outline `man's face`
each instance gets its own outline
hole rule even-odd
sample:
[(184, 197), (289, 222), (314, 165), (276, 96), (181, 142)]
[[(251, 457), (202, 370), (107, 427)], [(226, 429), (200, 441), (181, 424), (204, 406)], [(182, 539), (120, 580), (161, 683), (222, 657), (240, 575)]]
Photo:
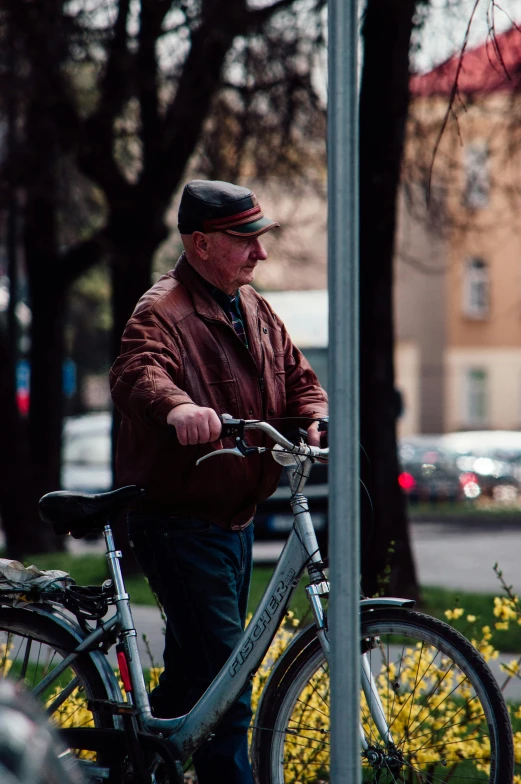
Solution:
[(238, 237), (221, 232), (212, 232), (206, 235), (208, 256), (204, 263), (204, 276), (220, 289), (230, 295), (234, 294), (240, 286), (251, 283), (255, 277), (255, 269), (259, 260), (267, 260), (267, 253), (259, 237), (247, 238)]

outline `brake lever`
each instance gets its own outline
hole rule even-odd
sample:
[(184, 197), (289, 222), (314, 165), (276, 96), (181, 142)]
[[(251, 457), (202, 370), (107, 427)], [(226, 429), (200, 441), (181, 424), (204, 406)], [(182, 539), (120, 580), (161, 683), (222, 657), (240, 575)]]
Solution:
[(197, 466), (203, 461), (218, 455), (228, 454), (243, 458), (247, 457), (236, 447), (232, 449), (226, 449), (216, 450), (205, 455), (197, 460), (195, 464)]
[(239, 436), (235, 439), (236, 445), (233, 449), (224, 449), (216, 450), (205, 455), (196, 461), (196, 467), (202, 462), (210, 458), (226, 454), (244, 458), (248, 455), (253, 453), (260, 454), (266, 451), (266, 447), (258, 447), (248, 446), (242, 438)]

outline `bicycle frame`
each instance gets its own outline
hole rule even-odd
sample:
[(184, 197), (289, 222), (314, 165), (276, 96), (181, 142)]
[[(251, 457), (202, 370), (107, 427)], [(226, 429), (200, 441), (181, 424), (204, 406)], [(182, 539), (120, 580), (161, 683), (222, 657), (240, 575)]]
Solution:
[(199, 745), (210, 736), (215, 726), (240, 694), (262, 661), (281, 622), (290, 599), (306, 566), (315, 578), (311, 585), (311, 603), (319, 634), (327, 656), (328, 646), (320, 597), (330, 587), (322, 579), (316, 580), (321, 562), (321, 557), (306, 498), (298, 493), (292, 500), (294, 527), (285, 545), (260, 603), (250, 623), (218, 675), (190, 712), (181, 718), (159, 719), (152, 716), (148, 695), (142, 672), (135, 629), (133, 624), (128, 595), (125, 590), (119, 562), (122, 553), (115, 550), (110, 525), (104, 528), (109, 568), (116, 590), (115, 598), (117, 613), (111, 621), (111, 626), (118, 624), (120, 630), (119, 637), (124, 646), (132, 686), (131, 699), (136, 708), (139, 729), (168, 738), (173, 743), (181, 762), (185, 762)]

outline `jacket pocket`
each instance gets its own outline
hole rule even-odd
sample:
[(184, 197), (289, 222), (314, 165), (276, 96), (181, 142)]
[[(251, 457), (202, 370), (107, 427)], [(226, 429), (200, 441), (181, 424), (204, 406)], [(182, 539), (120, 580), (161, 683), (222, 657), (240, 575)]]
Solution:
[(275, 392), (273, 404), (271, 405), (271, 409), (275, 411), (276, 415), (282, 415), (285, 413), (286, 403), (286, 383), (285, 360), (285, 356), (284, 352), (274, 352), (274, 372)]
[(236, 383), (235, 379), (231, 378), (230, 379), (215, 381), (210, 381), (208, 386), (209, 390), (210, 406), (219, 414), (228, 413), (235, 417), (239, 417), (239, 407)]

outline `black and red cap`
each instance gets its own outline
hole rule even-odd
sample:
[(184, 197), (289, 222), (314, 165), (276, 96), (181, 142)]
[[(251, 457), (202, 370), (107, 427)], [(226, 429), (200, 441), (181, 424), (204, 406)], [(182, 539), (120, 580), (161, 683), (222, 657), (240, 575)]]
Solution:
[(221, 181), (192, 180), (184, 187), (178, 214), (178, 228), (181, 234), (190, 234), (196, 231), (207, 232), (220, 231), (240, 237), (256, 237), (281, 224), (265, 217), (254, 193), (248, 188)]

